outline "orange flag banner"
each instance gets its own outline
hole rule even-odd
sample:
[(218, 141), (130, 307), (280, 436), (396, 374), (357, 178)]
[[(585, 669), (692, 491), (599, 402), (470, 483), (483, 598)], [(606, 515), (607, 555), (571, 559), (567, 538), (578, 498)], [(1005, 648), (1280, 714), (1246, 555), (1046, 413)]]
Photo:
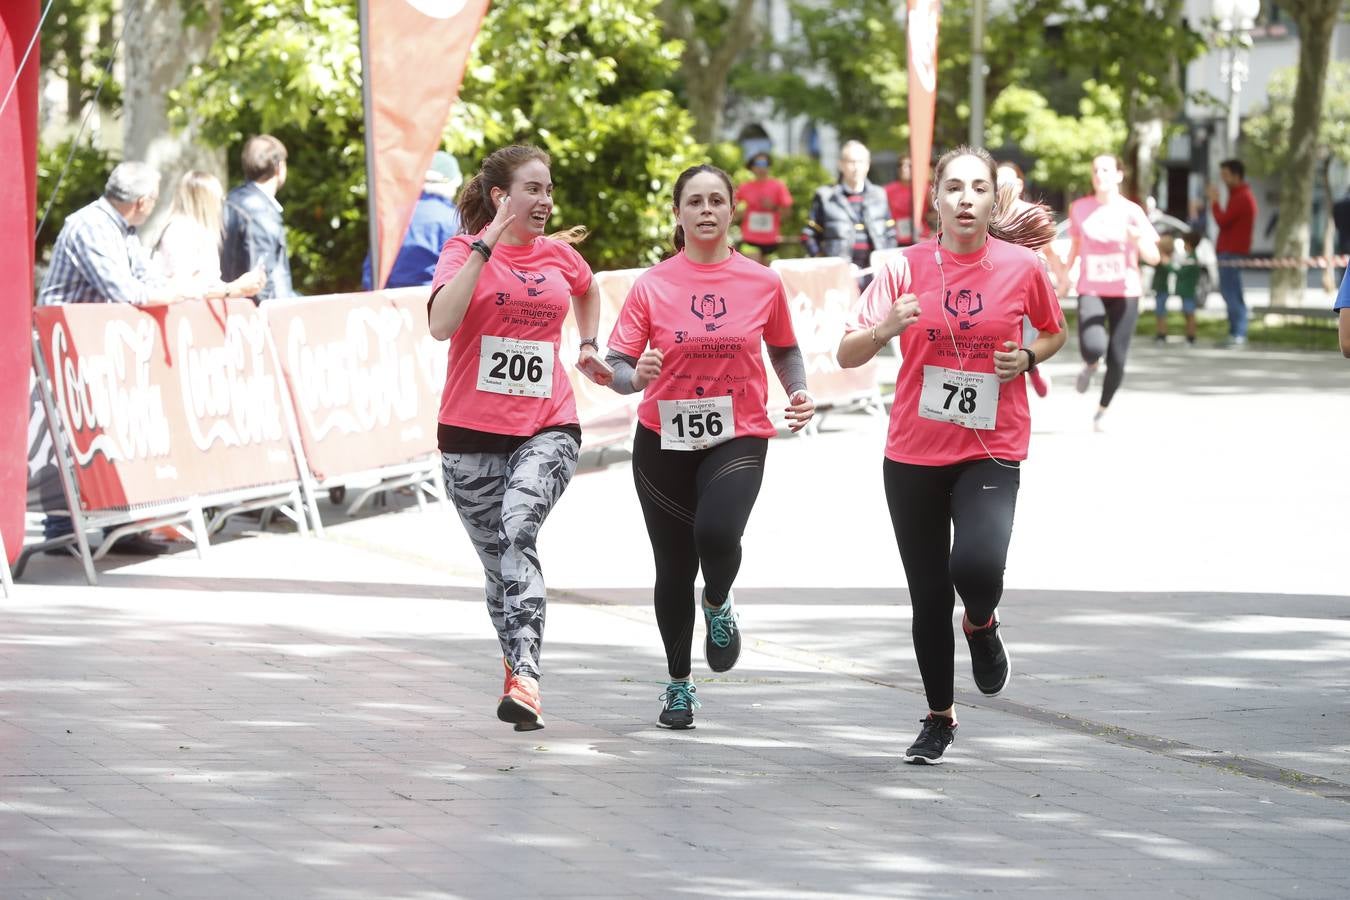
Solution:
[(912, 188), (914, 219), (917, 224), (924, 222), (927, 207), (936, 101), (938, 31), (941, 0), (908, 0), (907, 38), (908, 54), (908, 109), (910, 132), (910, 152), (912, 167)]
[(360, 0), (365, 107), (367, 167), (372, 227), (373, 285), (383, 287), (399, 251), (433, 155), (440, 147), (443, 129), (458, 93), (471, 49), (487, 10), (489, 0)]

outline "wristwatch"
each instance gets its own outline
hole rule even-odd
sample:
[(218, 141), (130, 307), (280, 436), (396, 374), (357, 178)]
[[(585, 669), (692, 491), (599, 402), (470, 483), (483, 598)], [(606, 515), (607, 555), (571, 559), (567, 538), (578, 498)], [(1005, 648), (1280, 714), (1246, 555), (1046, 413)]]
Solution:
[(598, 353), (599, 349), (598, 340), (595, 336), (588, 338), (584, 338), (579, 341), (579, 347), (589, 345)]
[(1029, 364), (1026, 371), (1034, 370), (1037, 364), (1037, 358), (1033, 350), (1028, 347), (1023, 347), (1019, 349), (1025, 353), (1026, 353), (1029, 359)]

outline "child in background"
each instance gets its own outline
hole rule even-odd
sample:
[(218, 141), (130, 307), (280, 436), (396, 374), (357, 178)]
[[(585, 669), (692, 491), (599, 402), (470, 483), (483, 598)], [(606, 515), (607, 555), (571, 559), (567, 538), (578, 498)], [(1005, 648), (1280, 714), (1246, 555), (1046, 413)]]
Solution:
[(1162, 236), (1158, 241), (1159, 261), (1154, 270), (1152, 286), (1155, 296), (1155, 313), (1156, 323), (1155, 344), (1165, 344), (1167, 335), (1167, 302), (1171, 293), (1172, 259), (1175, 248), (1174, 238), (1170, 236)]
[[(1171, 268), (1175, 276), (1174, 291), (1181, 299), (1185, 321), (1185, 332), (1187, 346), (1195, 346), (1197, 322), (1196, 316), (1197, 302), (1197, 287), (1202, 269), (1196, 253), (1200, 235), (1193, 231), (1188, 232), (1179, 239), (1171, 257)], [(1160, 327), (1165, 335), (1166, 322), (1163, 317)]]

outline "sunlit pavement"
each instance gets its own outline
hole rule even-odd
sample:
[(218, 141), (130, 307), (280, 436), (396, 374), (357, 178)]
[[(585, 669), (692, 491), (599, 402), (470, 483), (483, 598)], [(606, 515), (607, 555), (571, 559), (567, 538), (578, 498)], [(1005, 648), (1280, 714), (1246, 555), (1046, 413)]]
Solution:
[(1350, 506), (1350, 362), (1331, 355), (1140, 346), (1101, 435), (1090, 428), (1096, 393), (1074, 394), (1072, 347), (1047, 366), (1055, 381), (1048, 401), (1032, 400), (1037, 430), (1023, 480), (1002, 616), (1016, 674), (1003, 697), (980, 698), (958, 641), (959, 736), (943, 767), (909, 767), (899, 760), (925, 709), (910, 644), (908, 603), (879, 484), (884, 422), (858, 414), (828, 416), (818, 437), (774, 442), (737, 589), (747, 648), (734, 672), (709, 678), (697, 647), (698, 729), (676, 734), (654, 726), (665, 666), (649, 605), (651, 557), (625, 461), (580, 473), (543, 532), (543, 563), (553, 591), (545, 651), (545, 731), (517, 734), (493, 717), (501, 674), (472, 552), (452, 514), (395, 496), (385, 512), (350, 521), (333, 509), (326, 540), (231, 530), (203, 562), (190, 552), (130, 565), (103, 561), (100, 588), (86, 588), (74, 560), (35, 559), (0, 622), (0, 897), (440, 898), (445, 897), (847, 897), (1022, 896), (1345, 897), (1350, 891), (1350, 609), (1346, 514)]

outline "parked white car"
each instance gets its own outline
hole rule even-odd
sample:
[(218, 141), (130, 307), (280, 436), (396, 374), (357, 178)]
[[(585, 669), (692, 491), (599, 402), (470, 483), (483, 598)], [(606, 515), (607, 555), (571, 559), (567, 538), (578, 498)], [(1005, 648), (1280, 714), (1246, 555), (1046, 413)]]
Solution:
[[(1209, 294), (1217, 288), (1218, 280), (1217, 256), (1213, 244), (1207, 236), (1202, 234), (1196, 249), (1198, 259), (1203, 268), (1197, 287), (1197, 304), (1203, 307)], [(1160, 236), (1171, 236), (1179, 239), (1190, 230), (1185, 222), (1172, 216), (1156, 212), (1150, 219)], [(1068, 219), (1064, 219), (1057, 227), (1056, 236), (1050, 247), (1061, 259), (1067, 259), (1071, 242), (1068, 233)], [(1152, 299), (1150, 287), (1154, 272), (1152, 266), (1141, 266), (1141, 274), (1147, 301)], [(1069, 296), (1076, 296), (1079, 262), (1075, 262), (1069, 274)]]

